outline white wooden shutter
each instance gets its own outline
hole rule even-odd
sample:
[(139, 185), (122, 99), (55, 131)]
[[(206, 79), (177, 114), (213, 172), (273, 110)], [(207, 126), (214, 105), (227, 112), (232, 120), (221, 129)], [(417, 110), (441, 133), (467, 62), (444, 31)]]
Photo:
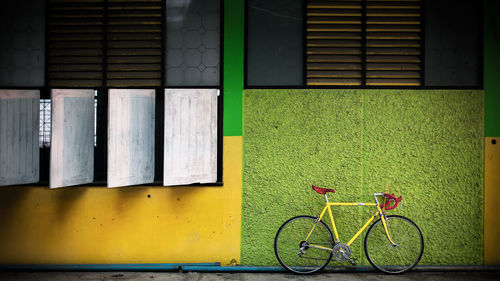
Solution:
[(165, 106), (164, 169), (164, 186), (198, 183), (211, 183), (216, 182), (217, 176), (217, 100), (218, 90), (214, 89), (165, 89)]
[(53, 188), (89, 183), (93, 181), (94, 159), (94, 90), (81, 90), (59, 89), (57, 90), (52, 90), (52, 112), (50, 172), (50, 187)]
[(38, 90), (0, 90), (0, 186), (34, 183), (39, 182), (39, 120), (40, 94)]
[(133, 89), (109, 89), (108, 146), (108, 187), (135, 185), (154, 182), (154, 170), (155, 164), (154, 160), (155, 142), (155, 90)]

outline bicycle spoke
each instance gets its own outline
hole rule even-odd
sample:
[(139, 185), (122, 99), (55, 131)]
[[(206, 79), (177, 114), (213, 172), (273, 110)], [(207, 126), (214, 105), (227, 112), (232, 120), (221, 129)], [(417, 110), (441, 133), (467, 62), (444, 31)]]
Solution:
[[(327, 248), (331, 248), (333, 239), (331, 232), (323, 222), (316, 222), (316, 217), (300, 216), (291, 219), (284, 223), (279, 229), (275, 239), (275, 253), (278, 260), (285, 268), (293, 272), (300, 273), (311, 273), (319, 270), (328, 264), (332, 256), (332, 252), (325, 249), (321, 249), (307, 246), (311, 244)], [(310, 237), (308, 243), (304, 241), (314, 225), (316, 225)]]
[(423, 249), (423, 242), (421, 234), (417, 227), (409, 220), (405, 218), (397, 216), (388, 216), (387, 227), (391, 234), (391, 238), (396, 245), (395, 246), (390, 243), (385, 232), (385, 229), (381, 221), (377, 221), (369, 230), (365, 239), (365, 252), (370, 263), (378, 269), (388, 273), (400, 273), (411, 269), (420, 259)]

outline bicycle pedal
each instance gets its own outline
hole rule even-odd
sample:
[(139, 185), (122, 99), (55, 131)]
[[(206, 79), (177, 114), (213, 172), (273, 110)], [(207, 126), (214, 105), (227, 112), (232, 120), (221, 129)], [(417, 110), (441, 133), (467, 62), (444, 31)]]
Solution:
[(354, 266), (358, 265), (357, 264), (357, 262), (355, 258), (352, 258), (348, 259), (349, 263)]

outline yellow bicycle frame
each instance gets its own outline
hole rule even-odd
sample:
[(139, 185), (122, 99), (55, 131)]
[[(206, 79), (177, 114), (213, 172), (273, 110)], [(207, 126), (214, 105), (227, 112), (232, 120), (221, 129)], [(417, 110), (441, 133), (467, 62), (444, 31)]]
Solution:
[[(323, 217), (327, 210), (330, 218), (332, 227), (335, 237), (335, 241), (337, 244), (340, 240), (331, 209), (331, 206), (377, 206), (377, 212), (369, 219), (366, 222), (352, 238), (346, 243), (349, 247), (357, 238), (370, 224), (373, 220), (379, 216), (381, 217), (382, 223), (388, 239), (392, 245), (396, 245), (392, 239), (389, 230), (387, 226), (387, 219), (378, 201), (377, 196), (383, 196), (383, 193), (374, 193), (375, 203), (329, 203), (326, 193), (325, 198), (326, 202), (325, 206), (317, 219), (317, 221), (307, 236), (305, 240), (307, 242), (319, 222)], [(309, 247), (326, 250), (333, 251), (333, 249), (317, 245), (312, 244), (308, 244), (308, 248)]]

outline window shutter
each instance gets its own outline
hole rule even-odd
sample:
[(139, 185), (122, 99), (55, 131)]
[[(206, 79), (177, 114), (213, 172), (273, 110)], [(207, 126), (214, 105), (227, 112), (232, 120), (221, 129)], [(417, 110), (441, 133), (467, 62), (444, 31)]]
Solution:
[(356, 0), (338, 1), (320, 0), (307, 0), (307, 30), (306, 34), (307, 54), (307, 85), (335, 85), (358, 86), (362, 84), (362, 0)]
[(48, 86), (53, 87), (157, 87), (161, 85), (162, 62), (162, 32), (163, 4), (162, 0), (49, 0), (48, 37)]
[(155, 147), (155, 90), (123, 89), (110, 89), (109, 94), (108, 146), (108, 187), (112, 187), (143, 184), (154, 182), (154, 173), (155, 161), (154, 157)]
[(307, 30), (306, 34), (307, 54), (307, 85), (356, 86), (422, 86), (422, 74), (423, 54), (421, 50), (422, 46), (422, 14), (421, 0), (345, 0), (341, 1), (323, 0), (307, 0)]
[(48, 11), (48, 46), (47, 79), (49, 87), (98, 87), (103, 86), (104, 56), (104, 27), (105, 19), (104, 0), (50, 0), (47, 7)]
[(422, 8), (420, 0), (413, 0), (402, 1), (388, 0), (382, 1), (366, 0), (366, 70), (366, 85), (371, 86), (418, 86), (422, 85), (422, 54), (421, 50), (422, 44)]
[(39, 146), (39, 105), (40, 94), (38, 90), (0, 90), (0, 186), (34, 183), (39, 182), (39, 159), (40, 155)]
[(218, 90), (214, 89), (166, 89), (165, 92), (164, 163), (164, 186), (198, 183), (211, 183), (216, 182), (217, 174), (217, 100)]
[(112, 87), (157, 87), (161, 85), (162, 53), (162, 0), (108, 0), (107, 47), (107, 86)]
[(94, 90), (76, 90), (62, 89), (60, 90), (52, 90), (52, 114), (50, 172), (50, 187), (54, 188), (89, 183), (93, 181), (94, 159)]

